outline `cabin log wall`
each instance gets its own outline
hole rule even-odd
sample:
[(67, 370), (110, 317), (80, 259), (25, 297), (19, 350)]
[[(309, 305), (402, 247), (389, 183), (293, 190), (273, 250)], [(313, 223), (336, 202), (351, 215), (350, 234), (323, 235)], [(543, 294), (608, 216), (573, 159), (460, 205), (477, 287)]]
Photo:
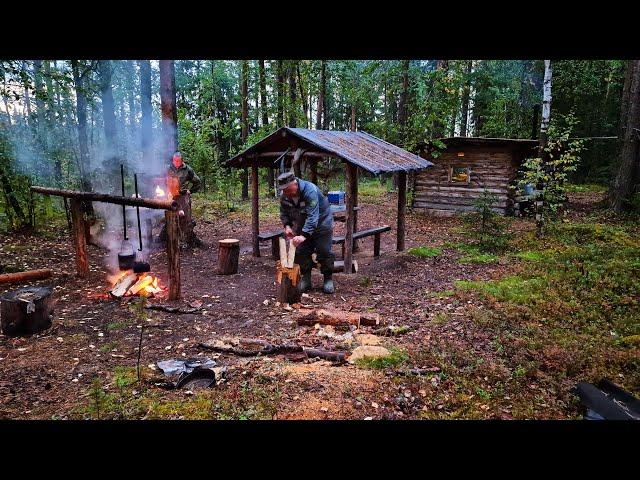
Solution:
[[(510, 213), (514, 203), (514, 192), (509, 187), (515, 180), (520, 157), (513, 149), (494, 147), (488, 148), (467, 146), (448, 148), (435, 159), (429, 158), (435, 166), (417, 173), (413, 208), (425, 209), (432, 214), (454, 214), (458, 212), (469, 212), (474, 210), (473, 204), (483, 193), (485, 188), (499, 198), (491, 210), (503, 215)], [(449, 170), (451, 166), (460, 167), (470, 167), (470, 183), (449, 182)], [(461, 152), (465, 152), (463, 158), (457, 155)]]

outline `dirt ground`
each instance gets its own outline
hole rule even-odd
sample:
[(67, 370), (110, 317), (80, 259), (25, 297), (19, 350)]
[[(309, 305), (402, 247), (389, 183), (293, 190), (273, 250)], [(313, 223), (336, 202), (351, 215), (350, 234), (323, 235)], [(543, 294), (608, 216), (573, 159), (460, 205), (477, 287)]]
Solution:
[[(98, 377), (105, 392), (124, 394), (114, 372), (136, 368), (140, 323), (162, 327), (145, 329), (141, 357), (146, 379), (140, 384), (126, 383), (127, 403), (136, 407), (107, 417), (152, 418), (401, 419), (422, 418), (573, 418), (579, 412), (569, 399), (569, 383), (556, 382), (552, 390), (538, 379), (531, 382), (531, 398), (521, 397), (518, 402), (531, 405), (525, 409), (508, 397), (489, 403), (459, 387), (459, 380), (441, 373), (443, 359), (462, 355), (484, 359), (479, 381), (489, 385), (504, 376), (504, 366), (495, 359), (492, 332), (471, 319), (470, 308), (487, 308), (451, 295), (455, 280), (497, 279), (514, 266), (501, 261), (493, 264), (458, 264), (461, 253), (447, 245), (463, 239), (458, 218), (434, 218), (410, 211), (407, 220), (407, 248), (418, 246), (445, 247), (437, 258), (422, 258), (395, 251), (395, 196), (392, 192), (372, 203), (363, 203), (359, 219), (360, 228), (389, 224), (393, 230), (382, 235), (382, 257), (373, 258), (373, 237), (362, 240), (356, 257), (361, 270), (355, 275), (335, 274), (336, 292), (332, 297), (321, 293), (321, 275), (314, 270), (314, 288), (302, 301), (304, 306), (379, 313), (386, 325), (410, 326), (408, 333), (396, 336), (380, 336), (378, 342), (394, 351), (406, 352), (408, 359), (401, 368), (421, 368), (431, 373), (414, 378), (401, 373), (398, 367), (377, 369), (348, 364), (336, 366), (327, 361), (294, 362), (281, 355), (248, 358), (202, 350), (197, 344), (229, 336), (265, 339), (275, 343), (290, 343), (334, 349), (355, 348), (357, 341), (345, 346), (344, 331), (333, 332), (295, 324), (298, 309), (287, 310), (275, 303), (274, 260), (270, 258), (270, 243), (261, 244), (261, 258), (251, 257), (250, 222), (246, 212), (236, 212), (197, 223), (196, 233), (209, 247), (182, 251), (182, 306), (202, 300), (202, 309), (194, 314), (177, 314), (147, 310), (150, 319), (136, 319), (131, 300), (111, 299), (106, 293), (105, 251), (90, 245), (90, 277), (84, 281), (75, 277), (73, 249), (68, 232), (61, 229), (28, 236), (0, 236), (3, 263), (22, 269), (53, 268), (54, 278), (33, 284), (55, 286), (56, 309), (52, 328), (29, 337), (0, 336), (0, 419), (96, 418), (90, 411), (92, 382)], [(161, 389), (154, 384), (155, 373), (149, 366), (162, 359), (205, 356), (228, 368), (225, 380), (208, 393)], [(216, 275), (218, 239), (237, 237), (242, 243), (239, 274), (231, 276)], [(151, 259), (153, 272), (166, 281), (166, 254), (160, 250)], [(263, 215), (260, 230), (271, 231), (278, 226), (276, 215)], [(533, 229), (531, 220), (517, 220), (516, 228)], [(361, 327), (357, 333), (371, 333), (376, 327)], [(344, 224), (336, 223), (335, 235), (343, 232)], [(450, 320), (439, 322), (443, 311)], [(543, 401), (535, 396), (545, 390)], [(333, 248), (340, 259), (340, 247)], [(132, 399), (153, 399), (136, 403)]]

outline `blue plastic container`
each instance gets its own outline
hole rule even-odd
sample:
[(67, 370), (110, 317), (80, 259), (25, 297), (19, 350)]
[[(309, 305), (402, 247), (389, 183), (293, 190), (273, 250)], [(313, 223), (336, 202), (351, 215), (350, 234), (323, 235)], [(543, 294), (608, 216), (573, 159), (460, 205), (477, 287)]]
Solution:
[(328, 194), (328, 200), (330, 204), (339, 205), (340, 205), (344, 204), (345, 200), (345, 192), (343, 191), (329, 191)]

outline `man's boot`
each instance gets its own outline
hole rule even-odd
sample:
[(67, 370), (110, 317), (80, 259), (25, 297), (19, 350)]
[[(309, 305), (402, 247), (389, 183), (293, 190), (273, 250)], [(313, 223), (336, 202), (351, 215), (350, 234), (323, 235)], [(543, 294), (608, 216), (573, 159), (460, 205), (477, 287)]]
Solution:
[(310, 270), (304, 273), (303, 273), (300, 281), (298, 285), (298, 290), (302, 293), (304, 293), (310, 290), (312, 285), (311, 278), (311, 272)]
[(335, 289), (332, 278), (332, 273), (325, 273), (324, 276), (323, 292), (327, 294), (333, 294), (335, 291)]

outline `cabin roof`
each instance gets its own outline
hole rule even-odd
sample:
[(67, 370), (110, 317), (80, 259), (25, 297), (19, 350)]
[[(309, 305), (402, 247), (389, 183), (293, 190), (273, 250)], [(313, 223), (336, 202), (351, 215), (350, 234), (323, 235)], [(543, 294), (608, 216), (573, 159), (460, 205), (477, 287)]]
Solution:
[(283, 152), (289, 149), (302, 148), (306, 151), (340, 158), (374, 174), (389, 172), (422, 170), (433, 165), (433, 163), (419, 156), (365, 132), (338, 131), (328, 130), (314, 130), (299, 128), (283, 127), (269, 135), (227, 161), (226, 165), (231, 167), (240, 168), (255, 164), (263, 166), (273, 165), (274, 158), (261, 157), (260, 154), (276, 152)]
[[(518, 139), (498, 138), (476, 137), (446, 137), (436, 139), (449, 147), (479, 146), (529, 148), (534, 148), (538, 146), (538, 139)], [(420, 149), (428, 146), (431, 142), (422, 142), (418, 145)]]

